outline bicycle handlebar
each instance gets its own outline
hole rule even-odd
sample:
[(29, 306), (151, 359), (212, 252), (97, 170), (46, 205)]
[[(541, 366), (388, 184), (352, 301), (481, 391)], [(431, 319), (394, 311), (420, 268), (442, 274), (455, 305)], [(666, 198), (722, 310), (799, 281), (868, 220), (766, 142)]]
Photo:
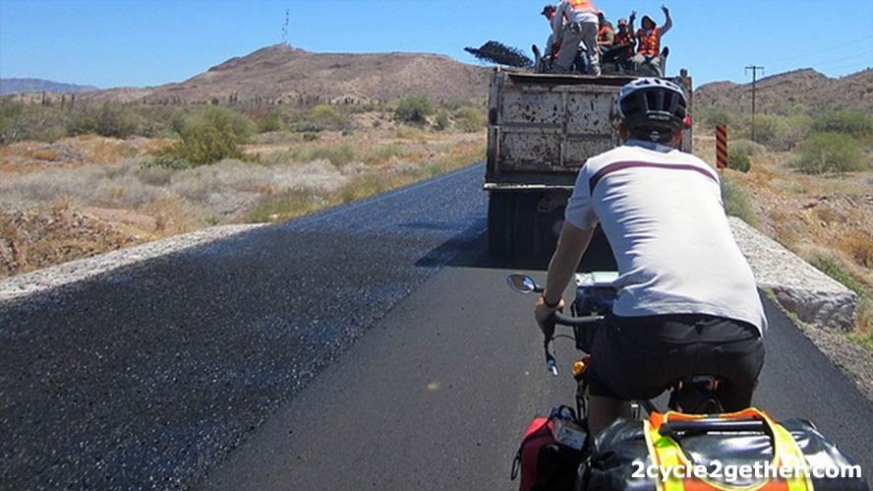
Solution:
[(556, 311), (552, 317), (557, 324), (564, 325), (570, 327), (581, 327), (590, 324), (594, 324), (604, 320), (605, 316), (601, 315), (581, 316), (578, 317), (570, 316), (564, 314)]

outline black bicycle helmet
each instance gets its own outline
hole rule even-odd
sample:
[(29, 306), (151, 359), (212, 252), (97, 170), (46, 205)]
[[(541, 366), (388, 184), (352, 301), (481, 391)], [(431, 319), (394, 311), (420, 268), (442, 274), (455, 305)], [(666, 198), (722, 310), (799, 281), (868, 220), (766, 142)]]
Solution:
[(617, 113), (627, 129), (635, 134), (651, 134), (651, 141), (661, 141), (684, 128), (686, 113), (687, 103), (683, 90), (676, 84), (667, 80), (656, 78), (640, 78), (629, 83), (621, 88), (616, 100)]

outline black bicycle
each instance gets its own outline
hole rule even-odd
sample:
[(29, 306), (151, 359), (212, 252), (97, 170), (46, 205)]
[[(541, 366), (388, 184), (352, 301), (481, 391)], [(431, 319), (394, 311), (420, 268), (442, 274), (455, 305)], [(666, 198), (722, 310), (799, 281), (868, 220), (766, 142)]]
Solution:
[[(551, 349), (552, 342), (555, 338), (556, 325), (572, 327), (577, 349), (583, 350), (581, 341), (584, 337), (584, 330), (592, 328), (601, 323), (610, 312), (616, 296), (614, 282), (618, 274), (614, 272), (592, 272), (576, 275), (576, 291), (575, 298), (570, 306), (571, 316), (556, 311), (550, 322), (543, 326), (545, 359), (547, 370), (557, 376), (557, 361)], [(694, 374), (675, 381), (670, 385), (669, 391), (668, 410), (690, 414), (710, 414), (723, 413), (724, 409), (716, 394), (716, 390), (722, 382), (719, 377), (706, 374)], [(587, 421), (587, 397), (588, 383), (585, 374), (592, 363), (596, 363), (596, 359), (589, 354), (574, 364), (573, 375), (577, 382), (576, 409), (579, 421)], [(542, 293), (545, 289), (529, 276), (514, 273), (507, 278), (507, 282), (512, 289), (520, 293)], [(641, 410), (645, 410), (647, 415), (660, 411), (651, 400), (631, 401), (632, 416), (639, 420), (643, 415)]]

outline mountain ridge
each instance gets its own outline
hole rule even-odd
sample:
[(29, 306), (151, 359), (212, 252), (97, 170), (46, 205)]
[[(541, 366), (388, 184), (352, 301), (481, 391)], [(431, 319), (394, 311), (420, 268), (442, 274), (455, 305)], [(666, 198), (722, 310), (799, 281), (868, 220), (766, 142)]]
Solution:
[(78, 93), (99, 90), (97, 87), (89, 85), (82, 85), (52, 81), (44, 79), (32, 78), (0, 78), (0, 96), (10, 95), (22, 93), (47, 92), (63, 94)]
[[(440, 54), (396, 52), (382, 53), (313, 53), (283, 43), (258, 49), (246, 55), (231, 58), (183, 81), (152, 87), (126, 87), (90, 90), (81, 94), (82, 99), (89, 100), (155, 104), (286, 104), (387, 102), (411, 95), (424, 95), (437, 102), (464, 101), (484, 102), (487, 98), (490, 74), (494, 66), (479, 66), (462, 63)], [(763, 77), (755, 82), (741, 83), (718, 81), (699, 85), (694, 92), (694, 103), (698, 110), (750, 111), (753, 87), (758, 111), (779, 114), (825, 110), (860, 110), (873, 112), (873, 68), (837, 78), (830, 78), (809, 67)]]

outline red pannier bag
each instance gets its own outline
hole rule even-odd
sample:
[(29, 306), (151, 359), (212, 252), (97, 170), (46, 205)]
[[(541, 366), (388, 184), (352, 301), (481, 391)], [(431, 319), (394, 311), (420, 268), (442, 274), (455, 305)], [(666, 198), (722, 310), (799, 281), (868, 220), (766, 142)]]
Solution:
[(581, 441), (576, 438), (572, 447), (561, 443), (554, 436), (563, 432), (564, 423), (578, 427), (573, 410), (564, 406), (552, 411), (549, 417), (534, 417), (525, 432), (513, 462), (511, 478), (516, 479), (520, 475), (519, 491), (573, 491), (582, 453), (580, 447), (584, 445), (584, 434)]

